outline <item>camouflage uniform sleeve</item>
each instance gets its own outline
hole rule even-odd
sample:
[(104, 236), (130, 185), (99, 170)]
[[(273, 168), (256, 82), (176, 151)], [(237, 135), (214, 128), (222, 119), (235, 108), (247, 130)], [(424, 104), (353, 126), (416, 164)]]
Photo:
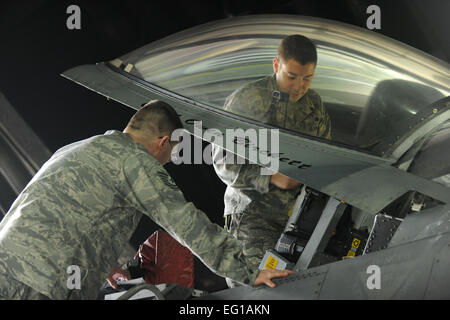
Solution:
[(266, 100), (266, 99), (262, 94), (260, 88), (255, 86), (255, 85), (251, 83), (233, 92), (225, 101), (223, 109), (232, 113), (253, 119), (259, 121), (264, 121), (269, 105)]
[(249, 106), (247, 102), (248, 101), (243, 93), (243, 88), (242, 88), (235, 91), (229, 96), (227, 98), (224, 104), (224, 105), (223, 109), (227, 111), (241, 115), (248, 116), (249, 114)]
[(315, 93), (315, 100), (317, 100), (313, 103), (318, 107), (322, 114), (322, 117), (320, 121), (318, 132), (318, 136), (326, 139), (331, 140), (332, 139), (331, 132), (331, 121), (328, 113), (326, 109), (323, 104), (322, 100), (319, 94)]
[[(243, 164), (236, 164), (234, 153), (226, 152), (224, 157), (222, 157), (223, 153), (223, 149), (217, 146), (213, 146), (213, 162), (214, 168), (219, 178), (229, 187), (238, 189), (255, 190), (261, 193), (266, 193), (269, 191), (270, 175), (261, 175), (261, 166), (256, 164), (252, 164), (247, 161)], [(230, 156), (231, 160), (229, 161)]]
[[(224, 157), (222, 157), (222, 148), (213, 145), (213, 162), (215, 170), (220, 179), (229, 187), (238, 189), (255, 190), (261, 193), (267, 193), (269, 190), (270, 175), (260, 175), (262, 167), (256, 164), (252, 164), (245, 160), (245, 164), (238, 164), (234, 155), (230, 152), (226, 152)], [(263, 101), (260, 93), (255, 86), (251, 83), (233, 92), (226, 100), (223, 109), (231, 112), (256, 119), (262, 118), (264, 113)]]
[(143, 154), (128, 158), (124, 165), (124, 172), (130, 189), (127, 199), (131, 205), (148, 216), (163, 228), (183, 245), (190, 249), (194, 254), (215, 272), (224, 277), (228, 277), (240, 283), (247, 285), (253, 284), (260, 270), (250, 269), (249, 262), (243, 253), (242, 244), (217, 225), (212, 223), (204, 213), (196, 208), (192, 203), (187, 203), (181, 192), (166, 171), (159, 163), (146, 159), (148, 155)]

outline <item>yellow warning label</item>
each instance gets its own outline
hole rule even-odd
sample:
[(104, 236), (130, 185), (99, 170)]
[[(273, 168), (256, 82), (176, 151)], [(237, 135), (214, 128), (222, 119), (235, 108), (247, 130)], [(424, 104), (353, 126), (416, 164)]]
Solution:
[(127, 65), (124, 70), (125, 71), (129, 73), (132, 69), (133, 68), (133, 64), (127, 64)]
[(278, 260), (277, 260), (271, 256), (269, 256), (265, 265), (265, 269), (275, 269), (278, 263)]
[(352, 243), (352, 247), (353, 247), (357, 249), (359, 246), (361, 241), (356, 238), (354, 238)]
[(291, 208), (288, 214), (289, 218), (290, 217), (293, 211), (295, 204), (296, 203), (294, 203)]
[(351, 257), (355, 256), (355, 252), (351, 250), (349, 250), (347, 254), (347, 257)]

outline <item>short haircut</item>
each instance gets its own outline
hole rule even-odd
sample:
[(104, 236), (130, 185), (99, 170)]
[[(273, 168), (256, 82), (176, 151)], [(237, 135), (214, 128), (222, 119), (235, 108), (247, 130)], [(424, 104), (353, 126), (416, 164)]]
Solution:
[(166, 135), (171, 137), (172, 133), (174, 130), (183, 128), (182, 122), (174, 109), (168, 104), (162, 101), (156, 100), (152, 100), (147, 103), (133, 115), (126, 127), (143, 135), (157, 138)]
[(317, 52), (316, 47), (312, 41), (308, 38), (304, 36), (297, 34), (293, 34), (295, 35), (290, 35), (284, 38), (280, 44), (278, 50), (278, 57), (286, 61), (292, 58), (300, 64), (305, 65), (311, 63), (317, 64)]

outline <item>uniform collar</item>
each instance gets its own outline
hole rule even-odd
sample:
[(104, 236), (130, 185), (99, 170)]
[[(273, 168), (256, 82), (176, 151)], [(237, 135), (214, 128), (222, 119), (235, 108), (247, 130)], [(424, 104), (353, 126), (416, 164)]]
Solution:
[(121, 131), (115, 130), (109, 130), (104, 133), (105, 136), (110, 135), (112, 135), (117, 136), (121, 138), (125, 141), (143, 151), (148, 154), (149, 154), (148, 150), (143, 146), (139, 143), (133, 140), (128, 134)]

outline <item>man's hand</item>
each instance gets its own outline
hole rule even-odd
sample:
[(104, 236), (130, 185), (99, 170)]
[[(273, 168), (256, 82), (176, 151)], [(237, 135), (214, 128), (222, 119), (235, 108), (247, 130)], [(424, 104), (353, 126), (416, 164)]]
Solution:
[(271, 269), (267, 269), (265, 270), (260, 270), (259, 274), (255, 280), (254, 285), (255, 286), (262, 284), (266, 284), (268, 286), (272, 288), (276, 287), (276, 284), (272, 281), (271, 280), (272, 278), (285, 277), (295, 272), (291, 270), (281, 270)]
[(122, 278), (126, 280), (130, 280), (131, 278), (131, 276), (128, 270), (121, 269), (120, 267), (114, 267), (106, 279), (111, 286), (115, 289), (117, 289), (117, 278)]
[(301, 184), (297, 181), (289, 178), (288, 177), (278, 173), (276, 173), (270, 177), (270, 183), (271, 183), (279, 188), (284, 190), (288, 190), (293, 189), (299, 186)]

